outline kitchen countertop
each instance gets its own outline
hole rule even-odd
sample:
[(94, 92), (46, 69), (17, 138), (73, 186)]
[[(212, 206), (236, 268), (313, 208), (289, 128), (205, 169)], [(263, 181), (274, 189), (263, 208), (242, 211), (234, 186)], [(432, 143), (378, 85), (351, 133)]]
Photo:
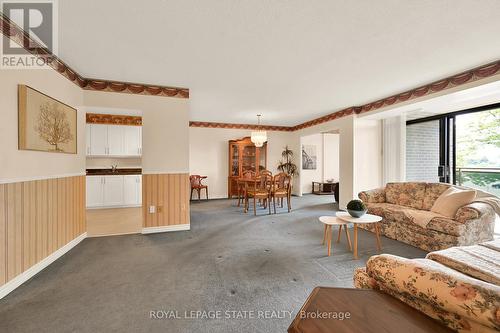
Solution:
[(140, 168), (118, 168), (114, 171), (113, 172), (111, 168), (107, 168), (99, 169), (94, 168), (92, 169), (87, 169), (86, 171), (86, 175), (89, 176), (93, 176), (114, 175), (138, 175), (142, 174), (142, 169)]

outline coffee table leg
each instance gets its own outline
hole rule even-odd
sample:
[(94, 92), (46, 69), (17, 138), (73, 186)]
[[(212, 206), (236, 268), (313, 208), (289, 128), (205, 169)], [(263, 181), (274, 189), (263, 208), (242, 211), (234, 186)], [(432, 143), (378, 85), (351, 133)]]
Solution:
[(354, 259), (358, 259), (358, 234), (357, 225), (355, 222), (354, 227)]
[(324, 245), (326, 240), (327, 232), (327, 226), (325, 223), (324, 228), (324, 235), (322, 245)]
[(377, 243), (377, 247), (378, 251), (381, 251), (381, 243), (379, 229), (379, 223), (375, 223), (375, 231)]
[(346, 237), (348, 242), (349, 250), (352, 251), (352, 246), (350, 236), (348, 230), (347, 225), (345, 225), (344, 228), (346, 235)]
[(332, 236), (331, 225), (328, 225), (327, 232), (327, 236), (328, 242), (327, 247), (328, 245), (328, 256), (332, 255), (331, 254), (331, 244)]
[(337, 243), (341, 242), (340, 241), (342, 228), (342, 225), (339, 225), (338, 235), (337, 239)]

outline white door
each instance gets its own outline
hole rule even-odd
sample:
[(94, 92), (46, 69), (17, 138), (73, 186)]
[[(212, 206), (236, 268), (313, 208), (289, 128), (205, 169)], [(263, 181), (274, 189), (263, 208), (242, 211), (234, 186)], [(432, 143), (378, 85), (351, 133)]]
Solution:
[(113, 155), (117, 156), (124, 155), (124, 149), (123, 145), (124, 139), (124, 126), (120, 125), (108, 125), (108, 155)]
[(104, 176), (104, 206), (116, 206), (123, 205), (123, 176)]
[(86, 207), (98, 207), (103, 205), (103, 177), (99, 176), (86, 176)]
[(122, 126), (124, 133), (124, 155), (135, 156), (140, 156), (140, 126)]
[(96, 156), (103, 155), (107, 155), (107, 148), (108, 134), (107, 125), (96, 124), (92, 124), (90, 128), (90, 151), (91, 155)]
[(124, 178), (124, 205), (136, 205), (140, 204), (139, 197), (139, 189), (140, 175), (125, 175)]
[(87, 156), (91, 154), (91, 124), (86, 124), (86, 154)]

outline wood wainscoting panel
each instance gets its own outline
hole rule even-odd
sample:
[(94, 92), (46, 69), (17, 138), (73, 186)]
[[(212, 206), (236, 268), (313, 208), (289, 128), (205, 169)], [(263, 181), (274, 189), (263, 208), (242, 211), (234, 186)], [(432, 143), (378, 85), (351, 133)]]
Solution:
[[(190, 223), (189, 208), (189, 188), (190, 186), (188, 173), (178, 173), (174, 174), (143, 174), (143, 228), (167, 226), (174, 225), (184, 225)], [(155, 206), (155, 213), (149, 213), (150, 206)]]
[(85, 232), (85, 175), (69, 177), (39, 180), (4, 184), (0, 184), (0, 286), (6, 283), (47, 257), (80, 235)]

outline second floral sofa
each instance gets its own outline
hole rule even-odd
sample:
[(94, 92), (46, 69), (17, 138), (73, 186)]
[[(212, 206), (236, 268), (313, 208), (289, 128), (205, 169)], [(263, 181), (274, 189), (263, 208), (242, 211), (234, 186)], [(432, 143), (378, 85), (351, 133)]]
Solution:
[[(383, 188), (360, 192), (359, 197), (367, 206), (369, 213), (383, 217), (380, 230), (385, 236), (417, 247), (429, 251), (444, 249), (454, 246), (472, 245), (493, 239), (493, 235), (495, 219), (495, 212), (490, 205), (480, 202), (474, 202), (459, 208), (453, 218), (443, 216), (430, 211), (438, 197), (452, 185), (441, 183), (409, 182), (389, 183)], [(421, 214), (430, 216), (429, 222), (424, 226), (415, 222), (414, 215)], [(365, 228), (372, 231), (373, 225), (369, 224)]]
[(500, 331), (500, 239), (472, 246), (456, 247), (429, 253), (425, 259), (408, 259), (388, 254), (372, 256), (364, 267), (356, 269), (354, 277), (354, 284), (356, 288), (376, 289), (389, 294), (442, 323), (452, 329), (460, 332), (491, 333)]

